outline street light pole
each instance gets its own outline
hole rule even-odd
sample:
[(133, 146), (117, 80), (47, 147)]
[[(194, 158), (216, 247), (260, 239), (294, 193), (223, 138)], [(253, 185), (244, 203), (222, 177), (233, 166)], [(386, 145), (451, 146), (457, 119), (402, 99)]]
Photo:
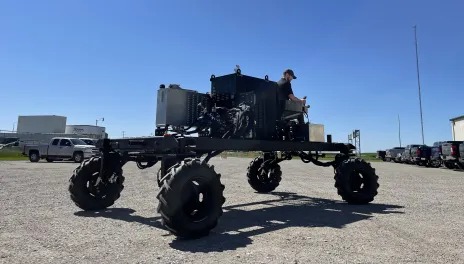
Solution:
[(96, 119), (96, 126), (98, 126), (98, 121), (102, 121), (103, 123), (104, 119), (105, 118), (99, 118), (101, 119)]
[(401, 147), (401, 130), (400, 121), (400, 117), (398, 113), (398, 126), (399, 132), (398, 130), (399, 136), (399, 147)]
[(416, 64), (417, 74), (418, 90), (419, 94), (420, 112), (421, 123), (422, 139), (422, 143), (425, 144), (424, 138), (423, 121), (422, 109), (421, 94), (420, 81), (419, 66), (418, 53), (417, 34), (416, 25), (413, 26), (414, 30), (415, 45), (416, 55)]

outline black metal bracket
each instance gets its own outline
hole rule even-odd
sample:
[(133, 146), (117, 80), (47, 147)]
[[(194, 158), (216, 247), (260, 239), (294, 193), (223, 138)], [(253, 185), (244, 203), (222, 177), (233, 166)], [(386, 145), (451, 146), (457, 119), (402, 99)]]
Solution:
[(112, 151), (111, 143), (111, 139), (105, 138), (100, 143), (100, 139), (97, 143), (98, 148), (99, 147), (101, 152), (100, 177), (103, 182), (107, 184), (108, 180), (112, 175), (115, 167), (118, 166), (122, 167), (123, 166), (125, 162), (122, 161), (121, 156), (120, 154)]

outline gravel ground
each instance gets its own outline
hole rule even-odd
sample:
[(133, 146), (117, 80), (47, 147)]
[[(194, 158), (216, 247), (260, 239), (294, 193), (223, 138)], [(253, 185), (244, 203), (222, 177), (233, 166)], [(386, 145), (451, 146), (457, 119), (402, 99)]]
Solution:
[(226, 160), (213, 159), (216, 170), (223, 175), (222, 180), (225, 185), (225, 212), (218, 227), (208, 237), (192, 241), (178, 240), (161, 227), (155, 209), (158, 202), (155, 197), (157, 190), (155, 177), (159, 164), (147, 170), (138, 170), (134, 163), (124, 166), (126, 181), (122, 196), (112, 208), (98, 213), (84, 213), (72, 203), (67, 192), (68, 180), (77, 164), (71, 163), (31, 163), (27, 161), (0, 162), (0, 230), (0, 263), (110, 263), (114, 261), (120, 263), (365, 263), (464, 263), (464, 220), (462, 216), (464, 209), (464, 172), (441, 169), (435, 169), (390, 163), (372, 163), (380, 177), (380, 191), (374, 203), (366, 206), (352, 206), (342, 203), (333, 186), (333, 169), (318, 167), (298, 161), (288, 161), (281, 164), (285, 176), (280, 186), (273, 194), (255, 194), (245, 180), (245, 170), (250, 159), (230, 158)]

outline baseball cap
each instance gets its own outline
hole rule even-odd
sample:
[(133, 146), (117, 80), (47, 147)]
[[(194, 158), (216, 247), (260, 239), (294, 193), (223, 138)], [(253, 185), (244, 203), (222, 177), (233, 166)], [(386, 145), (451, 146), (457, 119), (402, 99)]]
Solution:
[(293, 70), (289, 69), (287, 69), (283, 72), (284, 76), (287, 72), (291, 77), (292, 75), (293, 79), (297, 79), (297, 78), (294, 73)]

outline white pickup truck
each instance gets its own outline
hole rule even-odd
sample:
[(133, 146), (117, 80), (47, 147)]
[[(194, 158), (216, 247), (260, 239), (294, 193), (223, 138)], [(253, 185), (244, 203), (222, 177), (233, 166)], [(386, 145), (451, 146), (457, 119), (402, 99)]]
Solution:
[(75, 138), (59, 137), (53, 137), (48, 144), (28, 144), (24, 145), (22, 154), (29, 157), (30, 162), (37, 162), (44, 158), (47, 162), (51, 162), (61, 160), (72, 160), (77, 163), (81, 163), (85, 159), (89, 158), (94, 155), (98, 154), (98, 149), (93, 145), (88, 145), (83, 141), (79, 139)]

